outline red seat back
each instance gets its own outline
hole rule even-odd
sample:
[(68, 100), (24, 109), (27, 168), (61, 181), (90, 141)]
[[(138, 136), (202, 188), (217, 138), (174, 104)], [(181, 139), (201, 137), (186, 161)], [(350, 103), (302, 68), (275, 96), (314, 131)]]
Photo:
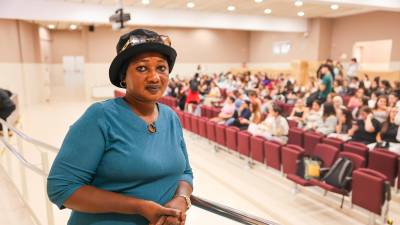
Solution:
[(292, 144), (297, 145), (303, 147), (304, 134), (304, 130), (300, 128), (294, 127), (289, 129), (288, 140), (288, 144)]
[(256, 136), (252, 136), (250, 139), (250, 154), (252, 159), (262, 163), (264, 163), (264, 143), (265, 139), (262, 137)]
[(199, 117), (192, 115), (190, 116), (191, 120), (191, 128), (192, 132), (198, 134), (199, 132), (198, 125), (198, 121)]
[(269, 167), (275, 168), (276, 170), (280, 170), (281, 164), (281, 147), (282, 145), (276, 142), (269, 141), (265, 141), (264, 144), (265, 160), (265, 164)]
[(394, 153), (388, 151), (384, 149), (376, 148), (374, 150), (369, 152), (368, 167), (369, 168), (377, 171), (383, 174), (388, 178), (391, 183), (391, 185), (395, 185), (395, 180), (397, 176), (398, 170), (398, 155)]
[(240, 130), (239, 128), (235, 127), (228, 127), (226, 130), (226, 147), (235, 151), (237, 151), (237, 138), (238, 140), (237, 134)]
[(184, 128), (189, 131), (191, 131), (191, 114), (190, 114), (186, 112), (185, 111), (183, 115), (184, 121)]
[(208, 120), (207, 123), (207, 129), (206, 134), (207, 132), (207, 137), (210, 141), (214, 141), (215, 143), (216, 139), (216, 123), (210, 120)]
[(346, 151), (354, 153), (359, 155), (367, 159), (368, 161), (368, 154), (369, 150), (368, 148), (365, 144), (357, 142), (351, 141), (350, 142), (344, 143), (343, 146), (343, 151)]
[(282, 164), (282, 169), (285, 174), (296, 174), (297, 168), (297, 162), (302, 158), (304, 154), (304, 150), (300, 151), (298, 150), (300, 149), (292, 148), (291, 147), (286, 145), (281, 148)]
[(316, 145), (322, 141), (323, 135), (319, 133), (311, 131), (304, 133), (304, 145), (305, 155), (312, 155)]
[(324, 143), (335, 147), (339, 149), (340, 151), (344, 149), (343, 148), (344, 141), (342, 141), (342, 140), (338, 138), (327, 137), (322, 139), (322, 143)]
[(331, 167), (334, 162), (335, 162), (337, 158), (339, 153), (339, 149), (333, 146), (327, 144), (319, 143), (314, 147), (313, 154), (311, 155), (319, 157), (323, 162), (324, 162), (323, 167)]
[(366, 167), (366, 159), (361, 156), (360, 155), (349, 152), (340, 152), (338, 157), (340, 158), (343, 157), (348, 159), (352, 161), (353, 165), (353, 170), (355, 170), (359, 168), (362, 168)]
[(199, 117), (198, 124), (198, 134), (203, 137), (206, 138), (207, 138), (207, 119), (205, 117), (201, 117), (200, 119)]
[(238, 143), (238, 147), (237, 148), (239, 153), (246, 156), (250, 156), (250, 137), (252, 136), (249, 132), (245, 131), (241, 131), (237, 133), (238, 140), (237, 138)]
[(287, 122), (288, 121), (289, 128), (297, 128), (298, 124), (298, 122), (294, 120), (289, 120), (288, 118)]
[(221, 145), (224, 146), (226, 145), (226, 141), (225, 130), (227, 127), (226, 125), (222, 124), (217, 124), (215, 130), (216, 128), (216, 142)]
[(352, 203), (370, 211), (376, 214), (380, 215), (382, 206), (385, 201), (384, 196), (385, 191), (384, 182), (388, 180), (385, 175), (373, 170), (364, 168), (359, 169), (354, 171), (352, 181)]

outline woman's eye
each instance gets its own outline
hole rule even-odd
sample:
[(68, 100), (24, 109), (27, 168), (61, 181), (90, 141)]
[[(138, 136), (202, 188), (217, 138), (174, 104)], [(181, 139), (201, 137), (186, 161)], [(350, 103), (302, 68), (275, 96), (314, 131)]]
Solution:
[(166, 72), (167, 68), (166, 66), (162, 65), (160, 66), (159, 67), (158, 65), (157, 70), (161, 72)]
[(145, 72), (147, 68), (144, 66), (139, 66), (135, 68), (137, 69), (136, 70), (139, 72)]

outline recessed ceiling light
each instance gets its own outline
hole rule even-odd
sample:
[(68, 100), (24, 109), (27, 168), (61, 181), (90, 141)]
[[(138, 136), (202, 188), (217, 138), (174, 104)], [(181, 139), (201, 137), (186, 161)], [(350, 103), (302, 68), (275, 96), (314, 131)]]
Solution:
[(271, 14), (272, 12), (272, 10), (268, 8), (264, 10), (264, 13), (267, 14)]
[(264, 1), (262, 0), (253, 0), (257, 3), (260, 3)]
[(236, 9), (236, 7), (232, 5), (231, 5), (227, 7), (227, 10), (230, 11), (235, 11)]
[(333, 4), (329, 7), (333, 10), (335, 10), (339, 9), (339, 5), (335, 4)]
[(193, 2), (189, 2), (185, 5), (189, 8), (194, 8), (195, 7), (195, 3)]
[(142, 4), (146, 5), (150, 4), (150, 0), (142, 0)]
[(303, 5), (303, 2), (298, 0), (296, 1), (295, 2), (295, 6), (299, 7)]
[(77, 29), (77, 25), (73, 24), (72, 24), (68, 27), (72, 30), (73, 30)]
[(297, 15), (301, 17), (305, 15), (306, 14), (302, 11), (298, 12)]
[(53, 24), (49, 24), (48, 27), (50, 29), (55, 29), (55, 25)]

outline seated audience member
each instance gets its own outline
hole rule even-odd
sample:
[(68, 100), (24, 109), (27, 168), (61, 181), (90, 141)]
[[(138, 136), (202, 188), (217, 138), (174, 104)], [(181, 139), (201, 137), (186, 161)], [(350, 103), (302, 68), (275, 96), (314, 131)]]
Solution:
[(297, 123), (302, 123), (303, 121), (303, 116), (305, 112), (307, 109), (305, 105), (304, 99), (300, 98), (298, 98), (290, 115), (288, 118), (289, 120), (293, 120), (299, 122)]
[(387, 80), (381, 80), (380, 83), (379, 88), (380, 92), (381, 92), (385, 95), (389, 95), (391, 93), (392, 89), (390, 82)]
[(400, 136), (399, 125), (395, 124), (395, 117), (398, 111), (397, 108), (392, 108), (390, 111), (388, 119), (382, 124), (382, 128), (378, 136), (377, 141), (378, 142), (386, 141), (387, 142), (400, 142)]
[(222, 123), (224, 122), (233, 116), (235, 110), (235, 106), (234, 103), (235, 99), (232, 97), (230, 96), (229, 95), (225, 101), (220, 113), (219, 113), (218, 117), (215, 117), (211, 119), (213, 121), (218, 123)]
[(240, 122), (243, 126), (239, 128), (246, 130), (249, 126), (249, 125), (253, 124), (252, 126), (259, 124), (262, 120), (262, 115), (260, 107), (257, 102), (250, 102), (250, 106), (251, 116), (249, 120), (242, 118), (241, 117)]
[(348, 135), (348, 131), (351, 129), (352, 125), (352, 121), (353, 121), (351, 112), (347, 110), (342, 110), (342, 112), (338, 118), (338, 122), (335, 129), (335, 133), (332, 133), (327, 136), (330, 137), (338, 138), (344, 141), (351, 139), (352, 138)]
[(335, 109), (332, 103), (325, 103), (323, 108), (322, 123), (317, 124), (317, 126), (316, 131), (325, 135), (327, 135), (335, 132), (336, 127), (337, 123), (337, 119)]
[(250, 110), (250, 101), (247, 100), (243, 102), (240, 107), (239, 110), (235, 110), (233, 117), (229, 119), (226, 123), (226, 125), (231, 126), (235, 126), (243, 130), (247, 129), (248, 125), (247, 121), (249, 121), (252, 114)]
[(343, 100), (341, 96), (335, 96), (333, 99), (333, 104), (335, 111), (337, 117), (339, 117), (344, 109), (345, 111), (346, 109), (346, 108), (343, 104)]
[(356, 141), (361, 142), (365, 144), (370, 144), (376, 142), (376, 138), (379, 131), (380, 133), (381, 126), (380, 122), (374, 118), (371, 109), (367, 106), (363, 106), (359, 111), (358, 113), (359, 115), (357, 119), (348, 133), (352, 138), (351, 139), (352, 141)]
[(264, 121), (257, 125), (255, 125), (249, 126), (248, 131), (254, 135), (262, 136), (263, 137), (269, 140), (277, 141), (283, 144), (286, 144), (288, 140), (287, 136), (289, 131), (289, 126), (287, 120), (280, 114), (282, 114), (282, 110), (278, 105), (274, 104), (270, 109), (267, 117)]
[(377, 100), (380, 95), (380, 93), (376, 91), (374, 92), (372, 92), (371, 95), (370, 99), (368, 101), (368, 106), (369, 108), (374, 109), (376, 105)]
[(217, 102), (221, 100), (221, 95), (219, 87), (218, 87), (214, 81), (213, 80), (210, 84), (210, 89), (209, 93), (205, 96), (203, 104), (208, 106), (212, 106), (214, 102)]
[(314, 100), (312, 104), (312, 108), (304, 112), (303, 118), (304, 124), (299, 126), (307, 130), (314, 129), (316, 128), (318, 124), (322, 122), (322, 115), (321, 108), (321, 104), (319, 100)]
[(376, 119), (381, 123), (387, 121), (388, 115), (388, 100), (387, 96), (383, 95), (382, 95), (378, 97), (375, 107), (373, 111), (373, 115), (375, 119)]
[(358, 77), (353, 77), (350, 79), (349, 88), (355, 90), (359, 88), (359, 81)]
[(274, 101), (272, 100), (271, 96), (267, 95), (268, 96), (265, 96), (262, 102), (261, 108), (261, 112), (263, 113), (267, 113), (272, 106)]
[(388, 100), (389, 101), (388, 106), (392, 108), (397, 107), (400, 105), (400, 100), (399, 102), (400, 96), (400, 90), (394, 90), (396, 91), (392, 91), (389, 95)]
[[(8, 90), (0, 88), (0, 118), (4, 120), (8, 120), (7, 119), (12, 113), (16, 108), (16, 106), (12, 100), (11, 98), (12, 94), (13, 93)], [(3, 128), (1, 122), (0, 125), (0, 135), (3, 135)]]
[(361, 107), (363, 104), (364, 93), (364, 89), (360, 88), (356, 90), (356, 93), (350, 99), (347, 106), (350, 110)]

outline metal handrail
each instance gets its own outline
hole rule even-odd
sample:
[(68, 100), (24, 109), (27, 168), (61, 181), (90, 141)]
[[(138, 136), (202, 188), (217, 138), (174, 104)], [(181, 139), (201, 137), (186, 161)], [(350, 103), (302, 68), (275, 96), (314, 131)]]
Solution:
[(58, 148), (46, 143), (33, 138), (25, 134), (14, 127), (9, 123), (1, 118), (0, 119), (0, 123), (4, 124), (14, 133), (20, 137), (24, 140), (35, 145), (51, 151), (55, 153), (58, 153), (59, 149)]
[[(246, 225), (279, 225), (278, 223), (266, 220), (243, 212), (218, 203), (203, 199), (199, 197), (192, 195), (191, 200), (193, 205), (204, 210)], [(18, 150), (9, 143), (7, 141), (4, 137), (0, 137), (1, 141), (8, 150), (26, 167), (30, 169), (43, 177), (47, 177), (48, 173), (45, 171), (40, 169), (32, 164), (21, 155)], [(13, 127), (8, 123), (0, 118), (0, 122), (4, 125), (2, 129), (7, 129), (7, 127), (14, 132), (19, 136), (25, 140), (31, 143), (44, 148), (53, 152), (59, 152), (58, 148), (55, 147), (43, 142), (34, 139), (25, 134), (17, 129)]]

